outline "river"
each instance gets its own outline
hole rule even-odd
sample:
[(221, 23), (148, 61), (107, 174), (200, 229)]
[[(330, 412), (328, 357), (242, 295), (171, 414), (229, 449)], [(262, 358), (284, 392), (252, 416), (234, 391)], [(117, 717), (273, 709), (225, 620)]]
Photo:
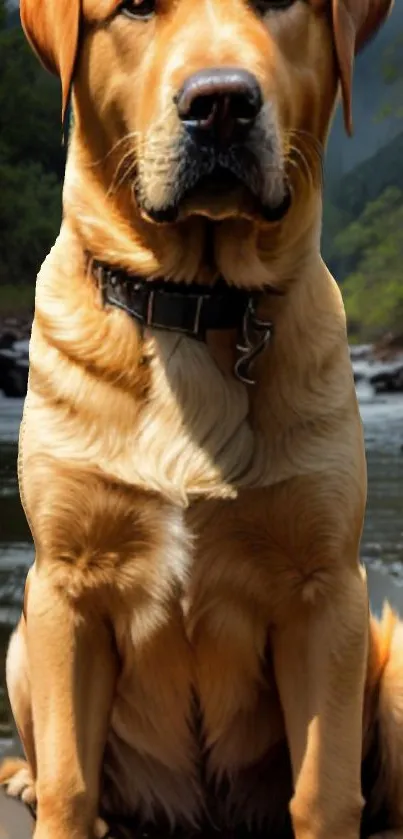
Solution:
[[(403, 581), (403, 396), (395, 395), (375, 396), (365, 383), (357, 387), (365, 433), (368, 467), (369, 489), (366, 520), (362, 544), (362, 556), (370, 570), (385, 567), (389, 573)], [(4, 659), (7, 640), (11, 627), (17, 619), (20, 607), (26, 570), (33, 558), (33, 551), (29, 532), (19, 500), (16, 473), (17, 443), (23, 401), (7, 399), (0, 397), (0, 495), (1, 499), (0, 516), (0, 753), (10, 734), (4, 683)]]

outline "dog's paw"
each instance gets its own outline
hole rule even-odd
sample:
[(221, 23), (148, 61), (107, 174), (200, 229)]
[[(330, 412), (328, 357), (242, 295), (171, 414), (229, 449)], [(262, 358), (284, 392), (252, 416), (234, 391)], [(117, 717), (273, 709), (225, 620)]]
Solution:
[(0, 786), (4, 786), (7, 795), (14, 798), (18, 798), (31, 808), (35, 806), (36, 800), (35, 782), (27, 762), (21, 759), (11, 758), (3, 761), (0, 767)]
[[(10, 758), (4, 760), (0, 766), (0, 786), (3, 786), (7, 795), (11, 797), (19, 799), (30, 808), (34, 814), (36, 806), (36, 797), (35, 782), (28, 764), (25, 760), (16, 758)], [(109, 827), (107, 823), (101, 818), (97, 818), (94, 827), (93, 835), (95, 839), (114, 839)]]

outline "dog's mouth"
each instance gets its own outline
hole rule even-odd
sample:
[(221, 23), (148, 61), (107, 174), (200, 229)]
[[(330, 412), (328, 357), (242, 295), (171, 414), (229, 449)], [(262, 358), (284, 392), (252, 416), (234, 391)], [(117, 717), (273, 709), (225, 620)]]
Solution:
[[(198, 214), (216, 221), (231, 217), (245, 217), (270, 222), (279, 222), (286, 216), (291, 204), (291, 195), (289, 185), (283, 169), (281, 158), (271, 153), (266, 166), (246, 146), (221, 152), (217, 149), (213, 155), (211, 149), (202, 150), (189, 147), (185, 149), (180, 164), (172, 174), (168, 172), (167, 184), (153, 180), (148, 189), (142, 189), (137, 195), (137, 202), (143, 214), (155, 223), (173, 223)], [(144, 166), (144, 184), (149, 183)]]
[(239, 189), (242, 183), (235, 173), (230, 170), (218, 165), (211, 173), (203, 175), (201, 177), (194, 187), (189, 189), (184, 199), (192, 197), (192, 194), (201, 193), (207, 197), (211, 196), (213, 198), (224, 193), (228, 195), (234, 190)]
[(248, 205), (250, 210), (253, 202), (253, 196), (252, 192), (239, 175), (231, 169), (218, 164), (209, 172), (203, 174), (193, 183), (185, 189), (178, 205), (178, 217), (183, 218), (193, 215), (202, 215), (208, 218), (218, 220), (224, 218), (230, 214), (238, 214), (240, 207)]
[(282, 182), (276, 195), (265, 203), (258, 189), (254, 189), (252, 184), (248, 183), (248, 179), (237, 175), (231, 170), (217, 165), (210, 174), (202, 176), (196, 184), (185, 193), (182, 203), (182, 215), (201, 214), (214, 219), (218, 219), (233, 215), (258, 216), (264, 220), (272, 222), (281, 221), (288, 212), (291, 202), (291, 195), (286, 179)]

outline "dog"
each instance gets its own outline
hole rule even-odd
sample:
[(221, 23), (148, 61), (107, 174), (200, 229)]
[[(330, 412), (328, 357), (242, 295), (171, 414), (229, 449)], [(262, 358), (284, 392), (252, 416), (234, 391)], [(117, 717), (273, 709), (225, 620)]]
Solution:
[[(400, 629), (388, 619), (380, 631), (370, 620), (366, 579), (358, 554), (366, 500), (366, 470), (363, 437), (350, 362), (342, 297), (320, 256), (323, 151), (340, 87), (347, 131), (352, 131), (352, 72), (354, 55), (381, 26), (391, 7), (386, 0), (250, 0), (21, 0), (21, 19), (28, 39), (47, 69), (61, 77), (63, 124), (71, 101), (73, 114), (63, 195), (61, 233), (38, 274), (28, 390), (20, 436), (19, 473), (22, 500), (35, 542), (36, 560), (28, 575), (23, 613), (6, 658), (8, 693), (28, 763), (3, 767), (3, 782), (36, 807), (35, 839), (88, 839), (109, 830), (201, 830), (281, 832), (287, 825), (297, 839), (359, 839), (365, 792), (370, 796), (367, 812), (388, 815), (368, 822), (368, 832), (401, 831), (400, 772), (401, 704)], [(369, 743), (379, 745), (380, 762)]]

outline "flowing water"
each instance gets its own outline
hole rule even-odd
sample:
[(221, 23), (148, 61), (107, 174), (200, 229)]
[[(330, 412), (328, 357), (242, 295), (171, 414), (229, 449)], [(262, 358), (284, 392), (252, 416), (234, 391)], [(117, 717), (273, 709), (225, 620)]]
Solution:
[[(365, 433), (368, 465), (369, 491), (366, 521), (362, 545), (362, 555), (370, 569), (385, 568), (391, 575), (403, 579), (403, 395), (374, 396), (370, 388), (364, 384), (357, 387)], [(23, 401), (3, 399), (0, 394), (0, 642), (0, 753), (10, 735), (9, 719), (4, 684), (4, 663), (6, 644), (12, 625), (16, 622), (20, 608), (26, 571), (34, 556), (30, 535), (19, 500), (16, 475), (17, 441)]]

